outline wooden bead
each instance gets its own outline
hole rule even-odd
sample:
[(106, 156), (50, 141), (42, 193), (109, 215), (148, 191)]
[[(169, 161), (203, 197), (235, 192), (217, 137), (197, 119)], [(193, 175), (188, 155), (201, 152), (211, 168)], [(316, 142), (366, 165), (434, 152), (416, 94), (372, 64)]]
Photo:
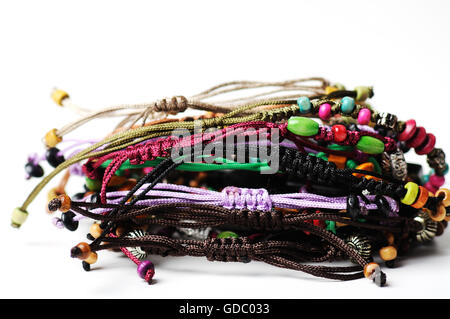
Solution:
[(60, 199), (61, 205), (59, 209), (62, 212), (66, 212), (70, 210), (71, 206), (71, 200), (69, 196), (65, 194), (58, 196), (59, 201)]
[(374, 272), (375, 272), (378, 267), (379, 270), (379, 265), (376, 263), (372, 262), (367, 264), (364, 266), (364, 275), (366, 278), (370, 278)]
[(442, 198), (441, 201), (445, 207), (446, 207), (450, 206), (450, 190), (445, 188), (442, 188), (438, 190), (435, 195), (437, 197)]
[(419, 186), (419, 194), (414, 204), (410, 205), (414, 208), (419, 209), (423, 207), (427, 201), (429, 196), (429, 193), (427, 189), (421, 186)]
[(397, 249), (393, 246), (385, 246), (387, 247), (383, 247), (379, 250), (379, 254), (381, 258), (385, 261), (388, 261), (396, 259), (397, 255)]
[(88, 258), (91, 252), (90, 245), (84, 242), (81, 242), (76, 246), (72, 248), (71, 253), (71, 257), (75, 258), (74, 257), (84, 260)]
[(94, 264), (97, 260), (98, 256), (96, 252), (90, 252), (88, 256), (84, 261), (89, 264)]
[(90, 234), (95, 238), (99, 238), (103, 231), (98, 223), (93, 223), (90, 228)]
[(63, 100), (69, 97), (68, 93), (64, 91), (59, 89), (54, 89), (51, 95), (52, 100), (57, 104), (61, 106), (63, 106), (63, 103), (62, 105)]

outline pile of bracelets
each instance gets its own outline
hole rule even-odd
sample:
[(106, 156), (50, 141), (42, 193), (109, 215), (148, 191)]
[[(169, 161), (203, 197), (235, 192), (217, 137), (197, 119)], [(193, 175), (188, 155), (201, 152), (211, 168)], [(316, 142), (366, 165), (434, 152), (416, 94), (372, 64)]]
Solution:
[[(405, 258), (411, 249), (442, 235), (450, 217), (450, 190), (443, 188), (448, 167), (443, 150), (436, 147), (436, 137), (413, 120), (401, 121), (394, 114), (378, 111), (367, 101), (375, 95), (372, 87), (360, 86), (348, 91), (342, 84), (332, 83), (322, 78), (307, 78), (278, 82), (235, 81), (218, 85), (191, 97), (177, 96), (149, 103), (120, 105), (95, 111), (77, 106), (65, 91), (56, 88), (51, 94), (55, 103), (78, 114), (77, 120), (59, 129), (52, 129), (44, 136), (45, 152), (30, 155), (25, 166), (27, 177), (41, 180), (21, 206), (12, 211), (12, 226), (18, 228), (27, 220), (29, 204), (57, 174), (63, 173), (60, 182), (49, 190), (45, 209), (56, 227), (76, 232), (80, 223), (88, 223), (89, 231), (70, 251), (71, 257), (79, 259), (86, 272), (95, 266), (99, 252), (107, 250), (124, 254), (136, 264), (138, 276), (150, 284), (156, 272), (150, 256), (189, 256), (206, 257), (209, 261), (240, 262), (260, 261), (275, 266), (304, 272), (314, 276), (338, 280), (350, 280), (365, 277), (382, 287), (387, 281), (382, 267), (396, 267), (398, 258)], [(120, 118), (118, 125), (110, 132), (93, 132), (90, 140), (66, 139), (66, 135), (97, 118)], [(431, 170), (424, 175), (421, 165), (407, 162), (405, 155), (412, 150), (419, 155), (425, 155)], [(84, 178), (84, 188), (78, 193), (67, 195), (66, 186), (72, 176)], [(45, 177), (43, 166), (54, 167)], [(329, 266), (334, 260), (348, 265)], [(223, 99), (227, 94), (234, 94), (233, 98)]]

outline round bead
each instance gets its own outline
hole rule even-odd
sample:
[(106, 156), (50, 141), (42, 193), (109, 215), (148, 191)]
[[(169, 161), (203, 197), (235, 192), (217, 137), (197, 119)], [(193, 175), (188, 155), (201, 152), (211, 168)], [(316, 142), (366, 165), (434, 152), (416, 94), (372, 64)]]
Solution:
[(442, 203), (436, 207), (437, 211), (436, 212), (432, 212), (429, 214), (431, 219), (434, 221), (439, 222), (445, 219), (446, 217), (446, 211), (445, 207), (443, 203)]
[(341, 124), (335, 124), (337, 125), (333, 125), (331, 129), (333, 134), (333, 137), (334, 141), (339, 143), (345, 141), (347, 137), (347, 130), (345, 126)]
[(391, 210), (389, 203), (385, 197), (380, 195), (377, 195), (375, 198), (375, 204), (376, 204), (379, 211), (382, 212), (385, 217), (389, 217)]
[(58, 198), (61, 204), (59, 208), (60, 211), (62, 212), (66, 212), (70, 210), (71, 206), (71, 200), (69, 196), (65, 194), (61, 194), (63, 195), (59, 195)]
[(419, 155), (424, 155), (430, 153), (434, 148), (436, 141), (436, 139), (434, 135), (430, 133), (428, 133), (425, 140), (420, 146), (415, 149), (415, 152)]
[(417, 197), (419, 190), (419, 186), (415, 183), (413, 182), (409, 182), (403, 187), (408, 190), (407, 191), (406, 195), (401, 199), (401, 202), (406, 205), (410, 205), (414, 203)]
[(304, 96), (303, 97), (299, 97), (297, 100), (297, 103), (299, 107), (301, 113), (306, 113), (310, 112), (311, 108), (311, 103), (309, 98)]
[(95, 263), (97, 260), (98, 256), (96, 252), (90, 252), (89, 256), (84, 260), (86, 263), (90, 264), (90, 265)]
[(15, 208), (13, 211), (11, 218), (11, 225), (16, 228), (18, 228), (24, 223), (28, 216), (28, 212), (19, 208)]
[(235, 233), (231, 231), (222, 231), (224, 232), (220, 232), (217, 236), (217, 238), (240, 238), (238, 237), (240, 236)]
[(412, 119), (405, 122), (405, 127), (403, 131), (399, 134), (398, 133), (398, 137), (397, 137), (399, 141), (406, 141), (410, 139), (414, 134), (416, 130), (416, 124), (415, 120)]
[(371, 278), (375, 271), (380, 268), (378, 264), (373, 262), (369, 263), (364, 266), (364, 276), (367, 278)]
[(437, 192), (438, 188), (434, 186), (429, 182), (428, 182), (423, 186), (427, 189), (432, 193), (435, 194), (433, 193)]
[(45, 143), (47, 147), (54, 147), (59, 143), (62, 141), (62, 137), (58, 136), (57, 133), (57, 129), (53, 129), (46, 133), (46, 134), (44, 138)]
[(419, 186), (419, 194), (414, 204), (410, 205), (414, 208), (418, 209), (423, 207), (427, 201), (429, 196), (429, 192), (428, 191), (425, 187)]
[(407, 146), (411, 148), (415, 148), (421, 145), (425, 140), (425, 139), (427, 136), (426, 130), (422, 127), (417, 127), (416, 131), (412, 138), (411, 139), (407, 141)]
[(353, 98), (349, 97), (345, 97), (341, 99), (341, 110), (344, 114), (348, 114), (352, 113), (355, 107), (355, 102)]
[(438, 188), (445, 184), (445, 177), (436, 175), (437, 174), (434, 174), (429, 177), (429, 182), (434, 186)]
[(358, 123), (361, 125), (368, 125), (370, 122), (371, 116), (371, 112), (370, 110), (366, 108), (363, 108), (359, 111), (358, 116)]
[(56, 168), (59, 165), (63, 162), (65, 161), (65, 159), (63, 155), (59, 154), (60, 152), (60, 150), (59, 149), (55, 147), (52, 147), (46, 150), (45, 156), (47, 161), (51, 166)]
[(326, 121), (330, 118), (331, 114), (331, 105), (328, 103), (323, 103), (325, 104), (321, 104), (319, 108), (319, 112), (318, 114), (320, 118), (324, 121)]
[(56, 89), (52, 91), (51, 97), (54, 102), (59, 105), (62, 106), (63, 104), (62, 105), (63, 100), (69, 97), (68, 93), (64, 91), (59, 89)]
[(357, 167), (357, 163), (353, 160), (348, 160), (346, 163), (346, 167), (352, 169), (356, 168)]
[(84, 260), (90, 256), (91, 250), (89, 244), (85, 243), (86, 242), (81, 242), (76, 246), (71, 249), (71, 257), (75, 258), (74, 257)]
[(137, 271), (140, 277), (144, 279), (145, 279), (146, 273), (150, 270), (154, 271), (154, 266), (152, 262), (148, 260), (145, 260), (140, 262), (137, 268)]
[(90, 228), (90, 234), (95, 238), (99, 238), (103, 231), (98, 223), (93, 223)]
[(73, 212), (69, 211), (67, 212), (66, 212), (61, 215), (61, 219), (64, 226), (64, 227), (70, 231), (74, 231), (78, 229), (79, 223), (79, 222), (74, 220), (75, 215)]
[(382, 260), (383, 259), (384, 261), (388, 261), (396, 259), (397, 255), (397, 249), (393, 246), (385, 246), (387, 247), (383, 247), (379, 250), (379, 254)]
[(365, 153), (370, 154), (379, 154), (383, 152), (385, 147), (383, 142), (380, 140), (371, 136), (361, 136), (361, 137), (356, 146), (359, 150)]
[(359, 86), (354, 88), (355, 92), (356, 90), (356, 101), (360, 101), (361, 102), (366, 100), (367, 98), (372, 96), (373, 94), (373, 90), (371, 87), (363, 86)]
[(319, 130), (319, 124), (313, 120), (309, 118), (303, 117), (291, 117), (288, 121), (287, 129), (291, 132), (297, 135), (302, 136), (312, 136), (317, 134)]
[(449, 207), (450, 205), (450, 190), (445, 188), (441, 188), (436, 192), (435, 196), (441, 198), (441, 202), (443, 203), (445, 207)]
[(27, 175), (33, 177), (39, 178), (43, 176), (44, 175), (44, 171), (42, 167), (40, 165), (29, 162), (25, 166), (25, 170)]

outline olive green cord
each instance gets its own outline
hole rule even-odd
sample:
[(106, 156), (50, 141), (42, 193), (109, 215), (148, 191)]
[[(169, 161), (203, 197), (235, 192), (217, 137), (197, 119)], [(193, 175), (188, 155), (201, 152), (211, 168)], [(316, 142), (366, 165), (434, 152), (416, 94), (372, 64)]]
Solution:
[[(185, 122), (177, 122), (163, 123), (151, 126), (142, 127), (115, 134), (87, 148), (61, 164), (52, 171), (49, 175), (45, 176), (37, 186), (30, 193), (20, 208), (22, 211), (26, 211), (26, 209), (50, 180), (63, 170), (76, 163), (88, 158), (100, 156), (135, 144), (151, 138), (168, 135), (174, 130), (182, 128), (192, 131), (196, 126), (201, 124), (203, 128), (232, 125), (243, 122), (259, 120), (278, 120), (280, 115), (283, 119), (283, 115), (287, 116), (298, 112), (298, 106), (296, 105), (263, 111), (241, 117), (232, 117), (248, 110), (265, 105), (278, 105), (295, 103), (295, 101), (264, 101), (257, 103), (244, 106), (234, 110), (222, 116), (214, 118)], [(110, 143), (106, 149), (95, 152), (94, 151), (108, 143)]]

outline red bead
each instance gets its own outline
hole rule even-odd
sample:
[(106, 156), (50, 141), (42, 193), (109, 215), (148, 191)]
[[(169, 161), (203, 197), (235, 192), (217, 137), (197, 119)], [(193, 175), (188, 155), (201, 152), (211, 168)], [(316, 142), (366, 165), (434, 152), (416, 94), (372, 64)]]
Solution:
[(422, 127), (417, 127), (415, 134), (411, 137), (411, 139), (406, 142), (406, 145), (411, 148), (415, 148), (419, 146), (425, 141), (426, 137), (427, 134), (425, 129)]
[(423, 155), (427, 154), (433, 150), (436, 142), (436, 139), (434, 135), (428, 132), (427, 137), (424, 142), (420, 146), (415, 149), (415, 152), (419, 155)]
[(410, 139), (414, 134), (416, 130), (416, 124), (415, 120), (412, 119), (405, 122), (405, 128), (397, 137), (399, 141), (406, 141)]
[(333, 125), (331, 129), (333, 133), (335, 143), (336, 142), (344, 142), (347, 137), (347, 130), (345, 126), (340, 124), (335, 124), (337, 125)]

